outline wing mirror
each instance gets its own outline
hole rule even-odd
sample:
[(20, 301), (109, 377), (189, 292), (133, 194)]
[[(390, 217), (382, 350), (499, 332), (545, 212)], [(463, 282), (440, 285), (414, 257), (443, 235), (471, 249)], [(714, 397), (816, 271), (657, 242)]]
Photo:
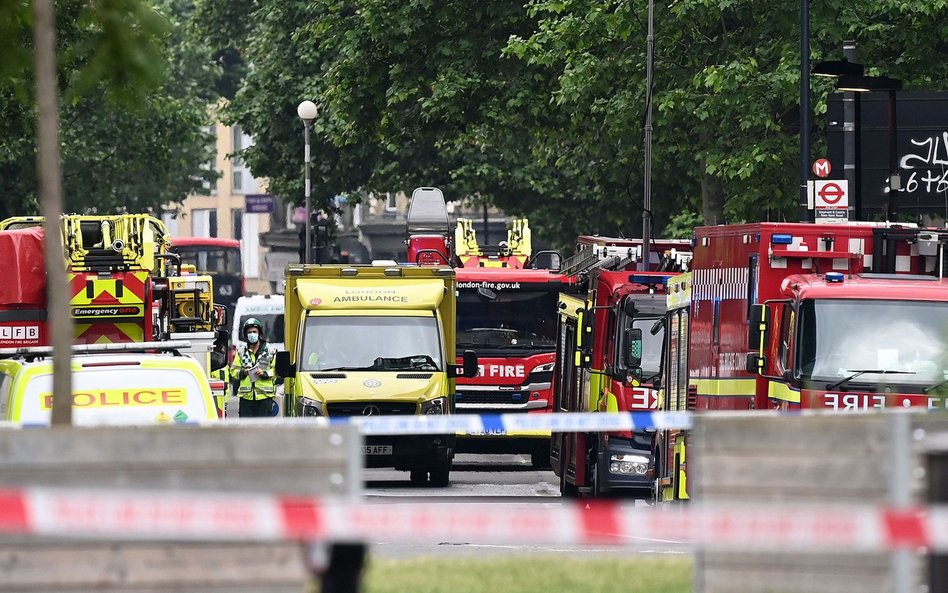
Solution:
[(465, 350), (463, 354), (463, 361), (462, 365), (448, 365), (447, 369), (449, 378), (454, 378), (458, 377), (471, 378), (475, 377), (478, 373), (478, 358), (476, 352), (472, 350)]

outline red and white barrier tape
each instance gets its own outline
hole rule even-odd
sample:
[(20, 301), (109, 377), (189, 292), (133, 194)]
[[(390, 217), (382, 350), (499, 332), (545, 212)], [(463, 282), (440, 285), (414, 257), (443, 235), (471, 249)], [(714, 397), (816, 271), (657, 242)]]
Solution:
[(103, 539), (158, 540), (313, 540), (400, 543), (440, 541), (516, 544), (585, 544), (634, 545), (659, 541), (736, 549), (858, 551), (905, 549), (948, 551), (948, 506), (903, 510), (866, 506), (713, 506), (694, 504), (637, 509), (630, 503), (592, 502), (565, 503), (559, 506), (531, 505), (513, 507), (486, 503), (370, 503), (229, 493), (165, 493), (38, 489), (0, 490), (0, 533), (7, 533)]

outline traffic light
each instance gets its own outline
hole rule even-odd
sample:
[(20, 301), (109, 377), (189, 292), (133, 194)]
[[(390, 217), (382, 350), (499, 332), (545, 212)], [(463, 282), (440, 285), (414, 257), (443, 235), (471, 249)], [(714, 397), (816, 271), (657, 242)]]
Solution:
[(306, 260), (304, 256), (305, 252), (305, 225), (301, 225), (298, 233), (299, 241), (298, 254), (300, 263), (306, 263)]
[(301, 263), (324, 263), (329, 261), (329, 248), (330, 244), (329, 231), (329, 220), (318, 218), (318, 214), (314, 212), (311, 216), (310, 223), (310, 247), (311, 253), (307, 261), (304, 257), (305, 247), (305, 225), (301, 226), (298, 233), (299, 241), (298, 255)]

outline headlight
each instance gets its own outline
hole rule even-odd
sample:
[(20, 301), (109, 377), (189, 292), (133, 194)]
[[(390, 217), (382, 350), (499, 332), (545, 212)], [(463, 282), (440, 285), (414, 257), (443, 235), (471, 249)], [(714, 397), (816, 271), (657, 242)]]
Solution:
[(446, 398), (441, 397), (428, 401), (423, 404), (423, 414), (433, 414), (438, 415), (446, 413)]
[(638, 455), (629, 455), (615, 454), (610, 456), (610, 473), (618, 474), (637, 475), (644, 475), (648, 472), (649, 458)]
[(301, 416), (306, 417), (312, 417), (323, 416), (323, 402), (305, 397), (301, 397), (300, 400)]
[(530, 373), (527, 380), (528, 383), (548, 383), (552, 382), (552, 373), (555, 363), (550, 361), (549, 363), (545, 363), (534, 368)]

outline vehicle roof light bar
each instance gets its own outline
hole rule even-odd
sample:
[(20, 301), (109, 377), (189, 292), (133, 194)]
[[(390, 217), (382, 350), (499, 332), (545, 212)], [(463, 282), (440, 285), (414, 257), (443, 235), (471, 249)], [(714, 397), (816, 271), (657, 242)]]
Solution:
[[(191, 347), (191, 342), (184, 340), (163, 341), (116, 343), (86, 344), (72, 345), (73, 354), (85, 354), (117, 352), (164, 351), (173, 351)], [(0, 348), (0, 356), (5, 358), (29, 355), (33, 356), (40, 355), (50, 355), (54, 352), (52, 346), (37, 346), (35, 347), (7, 348)]]
[(793, 240), (793, 236), (789, 234), (773, 234), (771, 238), (771, 244), (776, 245), (788, 245), (792, 244)]

